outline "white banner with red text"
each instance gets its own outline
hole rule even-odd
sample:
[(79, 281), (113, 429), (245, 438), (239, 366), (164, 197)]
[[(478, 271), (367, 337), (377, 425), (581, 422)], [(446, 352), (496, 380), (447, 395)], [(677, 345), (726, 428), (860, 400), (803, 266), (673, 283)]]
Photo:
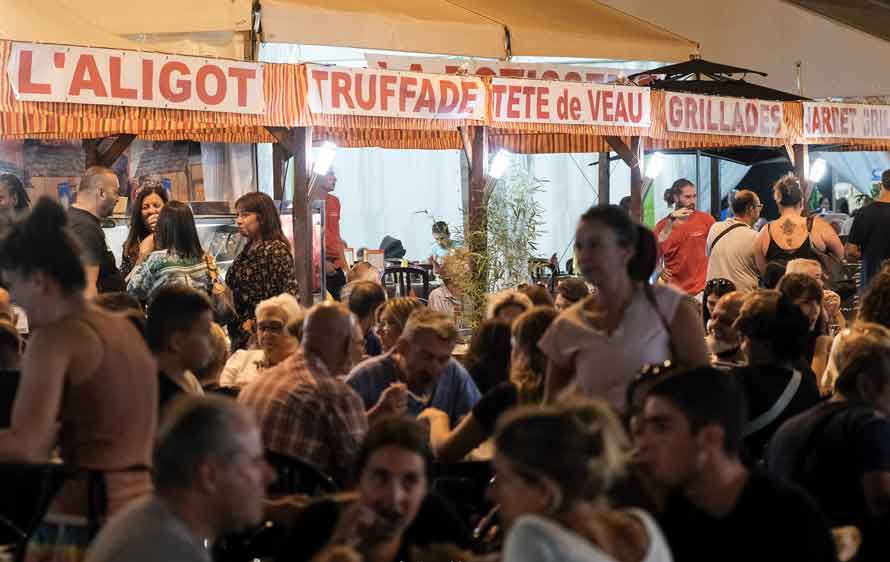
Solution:
[(597, 125), (625, 127), (648, 128), (651, 122), (651, 110), (650, 89), (641, 87), (611, 86), (594, 84), (493, 78), (491, 87), (492, 121), (497, 122), (508, 122)]
[(672, 132), (757, 137), (778, 138), (783, 134), (784, 110), (784, 102), (699, 95), (667, 92), (665, 102), (665, 118), (667, 130)]
[(452, 119), (485, 120), (487, 98), (482, 79), (465, 76), (438, 76), (376, 69), (344, 68), (307, 65), (309, 109), (317, 114), (354, 115), (432, 119)]
[(868, 139), (890, 139), (890, 106), (815, 102), (802, 102), (804, 111), (803, 120), (804, 138), (837, 137)]
[(369, 68), (387, 69), (438, 74), (487, 76), (519, 79), (523, 78), (562, 81), (588, 82), (606, 84), (626, 75), (625, 71), (619, 69), (572, 65), (561, 63), (522, 63), (468, 59), (464, 60), (436, 57), (415, 57), (391, 55), (364, 54)]
[(99, 105), (112, 105), (251, 114), (259, 114), (265, 111), (263, 83), (263, 66), (257, 63), (107, 49), (13, 42), (6, 72), (18, 101), (65, 102)]

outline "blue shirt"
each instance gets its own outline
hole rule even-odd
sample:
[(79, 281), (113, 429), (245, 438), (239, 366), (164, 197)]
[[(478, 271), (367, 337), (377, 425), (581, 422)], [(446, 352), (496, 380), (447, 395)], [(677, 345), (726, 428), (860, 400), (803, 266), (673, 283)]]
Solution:
[[(462, 417), (468, 414), (481, 396), (476, 384), (466, 370), (455, 359), (451, 359), (436, 383), (428, 403), (419, 402), (410, 395), (406, 397), (408, 412), (415, 416), (419, 414), (427, 407), (433, 407), (443, 411), (449, 415), (451, 426), (455, 427)], [(348, 376), (345, 382), (355, 390), (361, 397), (367, 410), (376, 405), (382, 392), (392, 384), (400, 381), (398, 368), (391, 354), (387, 354), (365, 360), (354, 368)]]

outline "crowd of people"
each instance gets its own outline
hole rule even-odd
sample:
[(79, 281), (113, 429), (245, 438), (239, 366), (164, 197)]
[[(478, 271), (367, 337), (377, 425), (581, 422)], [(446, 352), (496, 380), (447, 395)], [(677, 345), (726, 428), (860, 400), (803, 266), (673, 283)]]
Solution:
[[(719, 223), (695, 209), (695, 185), (680, 179), (669, 192), (676, 209), (653, 230), (636, 223), (621, 206), (600, 205), (588, 210), (577, 220), (575, 266), (581, 277), (561, 279), (554, 292), (532, 284), (490, 295), (484, 321), (475, 327), (466, 358), (455, 358), (462, 298), (445, 285), (434, 299), (389, 295), (374, 267), (362, 262), (345, 272), (339, 300), (299, 303), (291, 248), (271, 198), (256, 192), (236, 201), (237, 225), (247, 242), (223, 280), (199, 241), (190, 208), (149, 185), (135, 198), (121, 269), (114, 262), (99, 224), (117, 202), (117, 178), (108, 168), (89, 168), (69, 212), (45, 197), (32, 206), (18, 184), (0, 175), (0, 210), (5, 218), (0, 246), (0, 377), (16, 383), (6, 399), (12, 409), (0, 434), (0, 461), (23, 463), (64, 462), (67, 476), (28, 541), (24, 560), (81, 562), (250, 560), (255, 552), (233, 559), (232, 537), (276, 532), (263, 557), (317, 562), (423, 560), (585, 561), (658, 562), (694, 560), (887, 560), (890, 543), (890, 267), (877, 266), (890, 228), (863, 211), (866, 223), (854, 225), (846, 247), (865, 256), (867, 284), (854, 317), (844, 318), (837, 294), (828, 289), (824, 253), (843, 258), (845, 247), (828, 224), (802, 216), (803, 189), (792, 175), (774, 185), (781, 216), (755, 232), (762, 205), (755, 192), (736, 192), (733, 218)], [(452, 494), (442, 478), (461, 465), (486, 467), (493, 477), (486, 493), (468, 483)], [(467, 266), (441, 227), (441, 271)], [(13, 302), (28, 315), (28, 341), (19, 338)], [(890, 205), (889, 172), (875, 205)], [(222, 314), (220, 285), (232, 294), (230, 311)], [(299, 490), (282, 485), (299, 471)]]

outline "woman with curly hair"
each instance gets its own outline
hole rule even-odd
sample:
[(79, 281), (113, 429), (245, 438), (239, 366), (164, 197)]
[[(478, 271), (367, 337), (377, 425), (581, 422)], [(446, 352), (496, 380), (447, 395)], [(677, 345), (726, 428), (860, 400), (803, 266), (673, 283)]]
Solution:
[(545, 378), (548, 361), (546, 355), (536, 345), (558, 314), (553, 307), (535, 307), (518, 316), (512, 326), (513, 345), (509, 380), (495, 386), (481, 398), (469, 415), (463, 418), (452, 432), (448, 426), (448, 416), (443, 412), (431, 409), (422, 412), (420, 418), (429, 418), (431, 426), (431, 440), (437, 459), (442, 462), (453, 462), (458, 461), (492, 435), (498, 418), (505, 412), (519, 405), (540, 403), (543, 397)]

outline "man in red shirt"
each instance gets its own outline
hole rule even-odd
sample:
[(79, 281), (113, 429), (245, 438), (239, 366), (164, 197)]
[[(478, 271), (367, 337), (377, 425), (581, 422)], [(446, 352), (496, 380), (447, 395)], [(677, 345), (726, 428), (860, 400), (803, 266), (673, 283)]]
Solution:
[[(332, 167), (321, 179), (318, 185), (318, 189), (312, 193), (314, 200), (325, 200), (325, 264), (326, 286), (327, 290), (335, 300), (339, 301), (341, 289), (346, 283), (346, 277), (345, 272), (348, 268), (345, 258), (345, 244), (341, 237), (340, 228), (341, 207), (339, 198), (331, 194), (336, 186), (337, 178)], [(316, 256), (313, 261), (319, 261)]]
[(695, 185), (687, 179), (678, 179), (665, 194), (665, 201), (675, 209), (670, 215), (657, 223), (655, 233), (658, 243), (659, 257), (663, 259), (662, 279), (667, 283), (674, 285), (691, 295), (699, 295), (705, 289), (708, 261), (706, 253), (706, 244), (708, 232), (715, 220), (710, 214), (696, 210), (697, 191)]

